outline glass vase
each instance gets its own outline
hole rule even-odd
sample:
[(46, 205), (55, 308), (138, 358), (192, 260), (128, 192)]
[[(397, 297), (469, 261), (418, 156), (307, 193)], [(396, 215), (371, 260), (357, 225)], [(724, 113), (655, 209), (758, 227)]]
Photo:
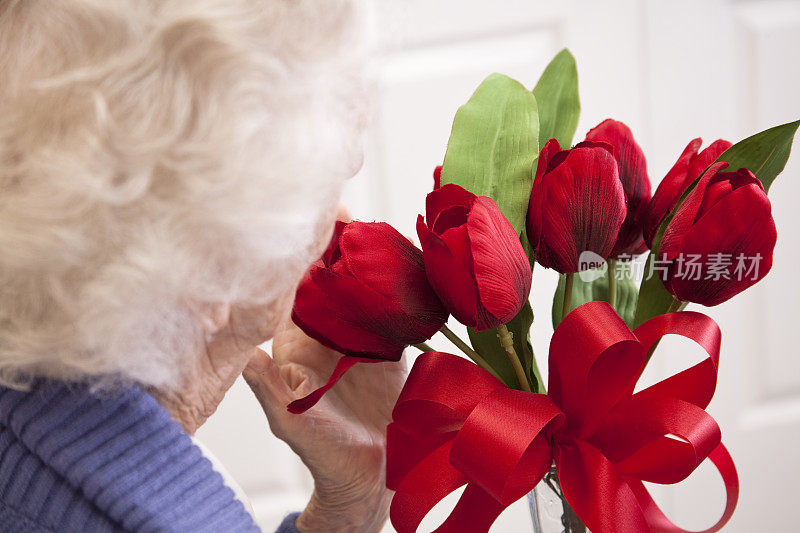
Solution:
[(534, 533), (589, 533), (588, 529), (575, 514), (563, 497), (554, 464), (542, 480), (527, 496), (532, 520)]

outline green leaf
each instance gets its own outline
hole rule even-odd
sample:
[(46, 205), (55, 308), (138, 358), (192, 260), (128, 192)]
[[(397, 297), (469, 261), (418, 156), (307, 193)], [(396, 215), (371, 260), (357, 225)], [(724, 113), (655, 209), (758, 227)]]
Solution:
[(578, 77), (575, 59), (567, 49), (562, 49), (547, 66), (533, 91), (539, 110), (539, 147), (543, 146), (550, 138), (556, 138), (563, 149), (571, 146), (573, 137), (577, 127), (580, 113), (580, 104), (578, 90)]
[(524, 233), (526, 215), (532, 183), (532, 164), (538, 153), (538, 113), (534, 95), (518, 82), (502, 74), (492, 74), (482, 82), (470, 99), (456, 113), (442, 169), (442, 184), (455, 183), (478, 195), (492, 197), (518, 234)]
[[(586, 271), (573, 275), (572, 309), (590, 301), (609, 301), (607, 263), (598, 268)], [(629, 262), (616, 261), (615, 265), (616, 287), (617, 292), (615, 309), (618, 313), (629, 326), (633, 324), (638, 294), (638, 289), (634, 280)], [(560, 323), (562, 314), (566, 276), (561, 274), (553, 301), (552, 312), (552, 318), (554, 329)], [(580, 278), (588, 280), (584, 281)]]
[(729, 162), (728, 170), (736, 170), (742, 167), (748, 168), (763, 184), (767, 193), (775, 179), (783, 170), (789, 157), (794, 135), (800, 125), (800, 121), (794, 121), (765, 130), (741, 141), (732, 146), (718, 157), (717, 161)]
[[(544, 387), (534, 357), (529, 335), (533, 319), (533, 313), (530, 303), (526, 302), (519, 314), (506, 325), (513, 336), (514, 347), (526, 373), (530, 377), (535, 392), (544, 392)], [(468, 328), (468, 333), (473, 347), (492, 367), (506, 384), (515, 388), (520, 384), (505, 351), (501, 346), (495, 329), (478, 332), (473, 328)]]
[[(774, 181), (784, 168), (789, 157), (794, 136), (800, 124), (799, 120), (762, 131), (735, 144), (718, 157), (717, 162), (729, 162), (729, 170), (735, 170), (742, 167), (748, 168), (763, 184), (767, 192)], [(651, 268), (656, 257), (660, 257), (659, 248), (665, 231), (678, 208), (699, 181), (699, 176), (683, 193), (670, 213), (662, 221), (654, 238), (652, 250), (648, 258), (640, 290), (634, 323), (635, 328), (649, 319), (668, 312), (678, 301), (667, 290), (657, 273), (650, 276)]]
[(633, 325), (634, 328), (639, 326), (651, 318), (668, 312), (670, 308), (676, 300), (673, 296), (665, 287), (660, 277), (656, 271), (652, 270), (655, 254), (651, 252), (648, 256), (640, 289)]

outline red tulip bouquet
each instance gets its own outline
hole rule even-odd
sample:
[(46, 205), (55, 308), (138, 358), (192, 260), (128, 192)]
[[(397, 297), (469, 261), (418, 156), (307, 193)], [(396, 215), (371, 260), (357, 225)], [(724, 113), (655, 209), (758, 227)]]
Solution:
[[(571, 532), (682, 532), (660, 510), (642, 483), (678, 484), (708, 458), (721, 474), (728, 498), (722, 518), (708, 532), (719, 530), (731, 518), (738, 496), (738, 479), (732, 459), (721, 442), (721, 429), (705, 409), (714, 395), (722, 334), (711, 317), (684, 309), (689, 302), (711, 307), (726, 301), (761, 280), (769, 272), (777, 235), (767, 191), (786, 163), (799, 121), (775, 127), (733, 144), (719, 139), (701, 151), (701, 139), (692, 140), (652, 194), (644, 154), (627, 125), (609, 118), (590, 130), (583, 141), (572, 145), (580, 111), (575, 60), (565, 49), (550, 63), (532, 92), (505, 75), (490, 75), (456, 114), (443, 165), (434, 172), (434, 186), (416, 223), (421, 250), (386, 223), (337, 223), (331, 245), (300, 284), (292, 317), (306, 333), (344, 355), (324, 388), (288, 406), (295, 413), (309, 409), (351, 366), (359, 362), (398, 361), (407, 345), (425, 352), (416, 359), (388, 426), (387, 483), (395, 491), (390, 516), (398, 532), (415, 532), (425, 515), (446, 495), (464, 486), (461, 499), (437, 531), (485, 532), (508, 505), (530, 492), (532, 511), (543, 492), (558, 504), (556, 529)], [(534, 320), (529, 299), (535, 262), (561, 274), (554, 301), (547, 384), (542, 381), (528, 336)], [(698, 344), (708, 356), (702, 362), (636, 393), (635, 388), (662, 335), (683, 335)], [(429, 349), (424, 341), (441, 331), (471, 360)], [(450, 315), (468, 327), (469, 343), (444, 325)], [(641, 276), (634, 272), (635, 257), (650, 250)], [(536, 531), (547, 527), (534, 512)]]

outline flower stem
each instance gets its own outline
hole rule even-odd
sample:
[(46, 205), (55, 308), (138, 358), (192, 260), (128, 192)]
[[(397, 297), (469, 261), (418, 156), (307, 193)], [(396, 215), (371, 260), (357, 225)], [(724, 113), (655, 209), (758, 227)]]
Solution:
[(513, 367), (520, 385), (524, 391), (531, 392), (531, 388), (527, 377), (516, 352), (513, 343), (513, 337), (506, 325), (502, 324), (497, 327), (498, 336), (501, 345), (505, 350)]
[(561, 319), (563, 320), (569, 313), (571, 309), (574, 277), (574, 273), (567, 273), (565, 280), (565, 287), (564, 298), (562, 308), (562, 314)]
[(500, 377), (494, 369), (474, 350), (445, 325), (440, 331), (455, 345), (466, 355), (479, 366), (494, 376), (502, 381)]
[(616, 260), (611, 259), (607, 260), (608, 266), (607, 270), (608, 276), (609, 303), (612, 307), (616, 309), (617, 290), (616, 283)]
[(435, 351), (433, 348), (426, 343), (425, 342), (421, 342), (421, 343), (414, 344), (413, 346), (418, 349), (423, 353), (428, 352)]
[(565, 531), (569, 533), (586, 533), (586, 527), (566, 500), (565, 498), (562, 498), (564, 513), (562, 517), (562, 524), (566, 527)]
[(671, 313), (680, 311), (681, 309), (685, 307), (685, 302), (682, 301), (675, 298), (673, 298), (673, 302), (670, 305), (667, 311), (667, 313)]

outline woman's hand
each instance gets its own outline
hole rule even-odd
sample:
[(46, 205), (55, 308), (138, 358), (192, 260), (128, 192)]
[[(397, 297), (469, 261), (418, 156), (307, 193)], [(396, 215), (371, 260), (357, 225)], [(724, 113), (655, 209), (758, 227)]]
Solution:
[(385, 434), (392, 410), (405, 378), (405, 362), (361, 363), (352, 368), (312, 409), (301, 415), (291, 414), (285, 409), (288, 403), (309, 393), (325, 383), (341, 355), (319, 344), (290, 322), (274, 337), (272, 358), (260, 349), (243, 374), (264, 409), (274, 434), (289, 444), (310, 470), (315, 482), (314, 493), (307, 507), (297, 520), (299, 531), (379, 531), (386, 519), (391, 493), (385, 487)]

